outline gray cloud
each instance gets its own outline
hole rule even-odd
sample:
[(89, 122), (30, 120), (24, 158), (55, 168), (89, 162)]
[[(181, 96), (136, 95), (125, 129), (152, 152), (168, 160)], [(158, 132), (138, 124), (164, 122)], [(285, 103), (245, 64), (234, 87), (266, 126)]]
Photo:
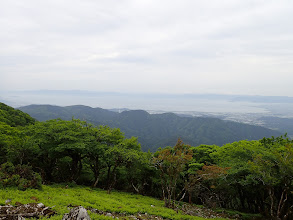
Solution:
[(11, 1), (2, 1), (0, 11), (0, 26), (1, 30), (0, 41), (0, 90), (67, 89), (124, 92), (196, 93), (254, 94), (263, 95), (284, 95), (293, 96), (293, 74), (293, 28), (293, 2), (288, 0), (277, 1), (251, 0), (196, 1), (192, 0), (174, 1), (135, 0), (107, 1), (81, 0), (68, 1), (9, 0)]

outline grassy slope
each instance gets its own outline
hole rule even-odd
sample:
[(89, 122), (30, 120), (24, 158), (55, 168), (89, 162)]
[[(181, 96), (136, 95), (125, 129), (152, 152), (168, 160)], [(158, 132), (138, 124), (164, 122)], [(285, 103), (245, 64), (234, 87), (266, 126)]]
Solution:
[[(14, 189), (6, 189), (0, 190), (0, 204), (4, 206), (6, 198), (12, 199), (12, 204), (19, 202), (23, 204), (36, 202), (30, 197), (38, 197), (38, 201), (54, 209), (59, 214), (49, 218), (52, 220), (62, 219), (63, 214), (68, 212), (67, 206), (70, 204), (75, 205), (81, 205), (85, 207), (91, 207), (103, 211), (132, 214), (139, 213), (147, 213), (151, 215), (162, 216), (160, 217), (171, 219), (194, 219), (199, 220), (204, 218), (180, 214), (171, 209), (165, 208), (163, 201), (162, 201), (149, 197), (120, 192), (113, 192), (110, 194), (103, 190), (97, 189), (92, 189), (88, 187), (81, 187), (65, 188), (64, 186), (56, 185), (54, 186), (43, 186), (43, 190), (33, 190), (21, 191)], [(114, 218), (99, 215), (94, 213), (89, 212), (91, 219), (112, 219)]]

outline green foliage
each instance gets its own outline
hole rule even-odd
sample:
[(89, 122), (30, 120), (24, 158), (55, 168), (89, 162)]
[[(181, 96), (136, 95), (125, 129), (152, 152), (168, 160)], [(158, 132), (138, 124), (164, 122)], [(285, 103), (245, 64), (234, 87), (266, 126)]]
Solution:
[(176, 199), (176, 186), (180, 179), (180, 174), (182, 173), (188, 162), (192, 161), (192, 152), (189, 145), (184, 145), (182, 141), (178, 139), (177, 144), (173, 148), (169, 147), (163, 149), (158, 151), (155, 155), (153, 159), (154, 165), (159, 169), (163, 196), (165, 203), (165, 207), (174, 207), (174, 202)]
[[(42, 170), (45, 175), (45, 179), (51, 178), (54, 170), (58, 168), (56, 163), (61, 159), (65, 157), (70, 157), (71, 159), (70, 164), (69, 181), (76, 180), (80, 174), (82, 166), (82, 162), (81, 162), (84, 152), (86, 148), (86, 144), (84, 140), (85, 135), (88, 128), (88, 124), (79, 120), (64, 121), (59, 119), (55, 120), (49, 120), (51, 121), (37, 123), (36, 125), (31, 127), (31, 132), (33, 140), (39, 149), (39, 156), (42, 162), (41, 167)], [(57, 176), (57, 180), (61, 177)]]
[(293, 201), (293, 197), (291, 192), (293, 189), (293, 146), (292, 142), (287, 138), (283, 138), (282, 136), (275, 138), (273, 137), (269, 139), (265, 138), (261, 141), (262, 145), (267, 149), (263, 154), (258, 154), (254, 156), (253, 160), (249, 162), (250, 168), (251, 169), (253, 178), (257, 179), (267, 190), (268, 196), (270, 201), (270, 205), (269, 212), (271, 217), (275, 217), (283, 219), (288, 218), (289, 213), (293, 211), (293, 207), (291, 205)]
[(138, 137), (138, 140), (141, 144), (144, 151), (150, 150), (154, 152), (160, 147), (175, 145), (179, 136), (186, 144), (194, 146), (202, 144), (215, 144), (220, 146), (224, 144), (246, 139), (251, 140), (257, 140), (266, 137), (277, 136), (281, 133), (266, 128), (233, 122), (225, 121), (213, 118), (191, 117), (180, 117), (173, 113), (157, 114), (150, 114), (141, 110), (125, 111), (120, 114), (99, 108), (93, 108), (85, 106), (75, 106), (63, 107), (43, 105), (33, 105), (19, 108), (41, 121), (52, 119), (60, 118), (64, 120), (71, 120), (72, 116), (92, 123), (96, 125), (107, 125), (114, 128), (119, 128), (124, 132), (126, 137), (129, 138), (132, 136)]
[(257, 214), (245, 213), (234, 210), (224, 209), (218, 208), (213, 211), (215, 211), (219, 213), (227, 213), (232, 216), (241, 216), (241, 219), (245, 220), (258, 219), (262, 219), (261, 215), (259, 214)]
[(259, 141), (244, 141), (235, 142), (233, 143), (224, 145), (215, 152), (212, 153), (211, 156), (216, 163), (217, 164), (223, 167), (230, 167), (229, 173), (229, 177), (231, 177), (230, 181), (234, 183), (239, 183), (245, 185), (249, 181), (246, 177), (250, 172), (250, 168), (247, 162), (252, 160), (254, 155), (257, 153), (263, 152), (263, 148)]
[(35, 119), (32, 118), (27, 114), (19, 110), (15, 110), (15, 109), (0, 102), (0, 164), (4, 163), (9, 161), (22, 164), (27, 162), (30, 158), (30, 152), (28, 149), (28, 138), (25, 133), (25, 129), (23, 126), (31, 125), (35, 123)]
[(96, 127), (86, 122), (74, 119), (70, 121), (66, 121), (59, 119), (36, 123), (27, 129), (31, 137), (30, 143), (37, 149), (35, 158), (30, 162), (41, 171), (44, 181), (48, 182), (52, 181), (57, 182), (69, 182), (73, 181), (84, 184), (90, 182), (96, 187), (102, 180), (102, 184), (107, 186), (110, 191), (117, 182), (117, 177), (122, 168), (129, 170), (133, 168), (132, 164), (140, 160), (140, 153), (141, 155), (140, 145), (135, 138), (126, 139), (123, 134), (119, 129), (112, 129), (107, 126), (102, 126)]
[(20, 165), (14, 166), (12, 163), (8, 162), (3, 164), (2, 163), (0, 170), (0, 186), (6, 188), (4, 187), (9, 187), (14, 186), (21, 190), (25, 190), (29, 188), (33, 188), (40, 189), (42, 180), (39, 174), (34, 172), (33, 173), (32, 167), (30, 167), (26, 165)]
[[(195, 216), (185, 215), (180, 211), (176, 212), (175, 210), (164, 207), (164, 202), (150, 197), (114, 191), (110, 194), (103, 190), (78, 186), (65, 188), (65, 185), (58, 185), (48, 186), (44, 185), (42, 190), (28, 189), (25, 191), (20, 191), (10, 188), (0, 191), (0, 203), (4, 204), (7, 198), (12, 198), (12, 204), (19, 202), (23, 204), (35, 202), (32, 198), (37, 198), (39, 203), (40, 202), (52, 208), (58, 213), (50, 218), (53, 220), (61, 219), (64, 214), (69, 212), (68, 211), (67, 205), (80, 205), (84, 207), (96, 209), (106, 212), (114, 212), (128, 215), (140, 213), (148, 213), (148, 215), (154, 215), (173, 220), (179, 220), (183, 219), (190, 220), (199, 220), (208, 219)], [(90, 219), (107, 219), (106, 217), (89, 211)], [(220, 220), (220, 218), (212, 218), (216, 219)]]
[(249, 210), (253, 212), (258, 212), (258, 206), (263, 206), (262, 201), (263, 195), (261, 194), (263, 190), (261, 184), (252, 177), (250, 168), (249, 161), (253, 160), (255, 154), (261, 153), (265, 150), (259, 141), (245, 141), (247, 140), (224, 145), (216, 151), (212, 153), (211, 156), (216, 163), (218, 165), (222, 167), (229, 167), (228, 174), (225, 179), (221, 185), (221, 189), (224, 194), (221, 194), (221, 199), (226, 206), (233, 209), (244, 210)]
[(24, 126), (35, 123), (35, 119), (34, 119), (27, 114), (19, 110), (17, 110), (0, 102), (0, 122), (4, 122), (4, 123), (13, 127), (20, 126)]
[[(178, 199), (186, 201), (185, 194), (188, 194), (189, 202), (195, 202), (213, 207), (221, 207), (257, 213), (261, 211), (263, 215), (279, 218), (288, 219), (292, 218), (293, 190), (293, 142), (285, 136), (265, 138), (259, 141), (252, 141), (244, 140), (227, 144), (221, 147), (214, 145), (200, 145), (196, 147), (185, 145), (180, 141), (173, 147), (160, 148), (155, 154), (142, 152), (139, 139), (134, 137), (126, 138), (120, 129), (106, 126), (95, 126), (87, 122), (72, 118), (68, 121), (57, 119), (41, 122), (26, 121), (26, 116), (2, 104), (0, 110), (0, 164), (2, 164), (0, 172), (0, 183), (1, 187), (13, 186), (23, 190), (40, 187), (41, 179), (40, 174), (46, 183), (62, 182), (69, 187), (80, 184), (103, 188), (109, 193), (114, 189), (125, 190), (158, 197), (163, 196), (166, 206), (170, 207), (175, 205), (174, 201)], [(193, 138), (189, 132), (201, 137), (203, 142), (209, 143), (206, 135), (213, 135), (215, 142), (221, 137), (230, 141), (229, 128), (236, 132), (238, 128), (236, 124), (225, 123), (223, 128), (221, 120), (216, 121), (200, 119), (183, 119), (172, 114), (152, 115), (142, 111), (125, 112), (119, 115), (99, 109), (112, 126), (116, 123), (123, 128), (127, 127), (142, 138), (149, 142), (148, 135), (153, 134), (153, 141), (160, 143), (159, 138), (166, 137), (171, 141), (177, 134), (185, 134), (184, 138)], [(81, 204), (86, 204), (90, 207), (98, 207), (103, 210), (120, 211), (116, 203), (120, 200), (127, 204), (123, 199), (117, 197), (113, 207), (103, 204), (111, 201), (104, 200), (109, 197), (104, 195), (103, 203), (87, 203), (85, 197)], [(95, 109), (80, 106), (68, 108), (85, 115), (84, 110), (90, 115), (94, 113)], [(179, 213), (176, 217), (166, 209), (161, 217), (177, 219), (190, 219)], [(129, 204), (123, 211), (130, 214), (138, 211), (136, 206)], [(247, 133), (243, 128), (242, 133), (246, 134), (256, 132), (254, 128)], [(221, 129), (216, 132), (209, 126), (214, 126)], [(146, 207), (140, 210), (150, 212)], [(192, 124), (199, 120), (199, 125)], [(90, 190), (92, 193), (99, 192)], [(76, 195), (81, 196), (79, 191)], [(10, 113), (15, 119), (10, 117)]]
[(215, 162), (211, 156), (212, 153), (217, 151), (220, 147), (216, 145), (200, 145), (196, 147), (192, 147), (191, 149), (193, 152), (193, 156), (194, 160), (198, 163), (210, 164), (214, 164)]
[(211, 154), (212, 158), (216, 161), (219, 166), (232, 168), (228, 172), (226, 179), (230, 186), (222, 189), (227, 193), (223, 199), (225, 204), (232, 208), (237, 209), (257, 211), (261, 210), (262, 214), (270, 217), (285, 218), (285, 216), (290, 216), (291, 209), (290, 205), (293, 201), (292, 194), (289, 192), (292, 191), (293, 165), (293, 160), (292, 141), (281, 136), (276, 138), (265, 138), (259, 141), (241, 141), (226, 145), (220, 148), (215, 152)]
[(191, 147), (191, 149), (193, 153), (193, 158), (190, 162), (189, 161), (187, 173), (191, 175), (196, 174), (197, 171), (201, 169), (204, 165), (208, 165), (215, 164), (215, 162), (211, 155), (219, 149), (221, 147), (214, 145), (202, 145), (195, 147)]
[(0, 122), (0, 163), (4, 163), (7, 161), (13, 162), (15, 164), (19, 163), (21, 164), (25, 164), (29, 162), (34, 156), (34, 153), (36, 150), (35, 146), (31, 144), (30, 140), (30, 136), (27, 135), (27, 127), (12, 127), (2, 122)]

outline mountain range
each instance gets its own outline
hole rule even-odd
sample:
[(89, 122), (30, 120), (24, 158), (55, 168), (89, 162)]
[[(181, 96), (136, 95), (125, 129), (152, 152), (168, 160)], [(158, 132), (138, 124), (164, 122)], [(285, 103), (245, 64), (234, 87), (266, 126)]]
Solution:
[(135, 110), (123, 111), (121, 113), (100, 108), (95, 108), (79, 105), (63, 107), (50, 105), (30, 105), (18, 108), (23, 112), (27, 113), (37, 120), (42, 121), (59, 118), (66, 120), (70, 120), (74, 117), (91, 123), (95, 125), (107, 125), (111, 127), (119, 128), (124, 132), (126, 137), (136, 136), (141, 144), (144, 151), (148, 150), (153, 151), (160, 147), (171, 146), (175, 145), (178, 138), (182, 139), (184, 143), (196, 146), (203, 144), (211, 145), (214, 144), (220, 146), (224, 144), (246, 139), (249, 140), (258, 140), (264, 137), (279, 136), (280, 132), (263, 127), (228, 121), (215, 118), (195, 117), (185, 117), (179, 116), (173, 113), (151, 114), (142, 110)]

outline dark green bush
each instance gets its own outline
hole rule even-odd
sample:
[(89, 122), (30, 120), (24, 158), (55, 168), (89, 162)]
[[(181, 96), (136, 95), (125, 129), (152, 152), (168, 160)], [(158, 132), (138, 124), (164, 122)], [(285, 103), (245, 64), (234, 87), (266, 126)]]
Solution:
[(12, 163), (8, 162), (3, 164), (2, 164), (0, 168), (0, 187), (16, 187), (21, 190), (25, 190), (28, 188), (33, 188), (40, 189), (41, 187), (42, 180), (40, 175), (32, 170), (32, 167), (31, 167), (27, 165), (19, 165), (21, 164), (14, 166)]

